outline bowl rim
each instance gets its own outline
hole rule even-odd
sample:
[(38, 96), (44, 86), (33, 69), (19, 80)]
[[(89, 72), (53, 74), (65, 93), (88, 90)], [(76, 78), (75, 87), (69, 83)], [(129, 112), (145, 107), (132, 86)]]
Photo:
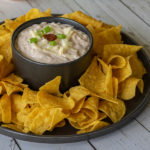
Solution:
[[(42, 17), (30, 20), (22, 24), (16, 28), (12, 35), (11, 39), (11, 43), (12, 51), (15, 51), (20, 57), (26, 61), (27, 61), (34, 64), (42, 66), (60, 66), (72, 64), (79, 61), (87, 55), (92, 51), (93, 43), (93, 37), (90, 31), (83, 25), (71, 19), (66, 18), (62, 17), (54, 17), (48, 16), (50, 17)], [(35, 22), (33, 21), (41, 20), (41, 22), (41, 23), (45, 21), (42, 21), (44, 19), (56, 19), (54, 18), (67, 21), (66, 23), (63, 24), (67, 24), (67, 22), (72, 22), (70, 23), (77, 24), (79, 26), (80, 26), (87, 32), (85, 33), (89, 38), (90, 45), (86, 53), (81, 56), (78, 58), (74, 60), (62, 63), (54, 64), (53, 63), (51, 64), (40, 62), (35, 61), (26, 57), (19, 52), (15, 46), (15, 42), (18, 35), (22, 30), (26, 29), (24, 28), (23, 28), (26, 24), (30, 24), (30, 22)], [(19, 29), (21, 31), (16, 34), (16, 33)], [(33, 24), (29, 26), (27, 27), (29, 27), (33, 25)], [(38, 24), (40, 23), (36, 23), (34, 24)], [(50, 23), (52, 22), (47, 22)], [(73, 24), (72, 26), (74, 27)], [(16, 38), (13, 37), (15, 36)], [(53, 22), (55, 22), (54, 20)]]

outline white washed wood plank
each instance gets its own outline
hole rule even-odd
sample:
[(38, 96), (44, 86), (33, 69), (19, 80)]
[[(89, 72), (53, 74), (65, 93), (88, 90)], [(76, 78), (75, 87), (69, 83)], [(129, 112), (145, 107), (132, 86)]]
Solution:
[(150, 102), (148, 105), (142, 113), (136, 118), (138, 122), (140, 122), (150, 133)]
[(99, 1), (95, 0), (95, 1), (106, 13), (117, 21), (117, 23), (122, 24), (123, 31), (130, 35), (135, 40), (140, 44), (144, 46), (144, 47), (147, 51), (147, 54), (150, 54), (150, 37), (149, 39), (150, 33), (150, 27), (148, 26), (140, 19), (134, 14), (126, 7), (119, 1), (117, 0), (107, 0), (109, 1), (103, 0)]
[[(80, 7), (81, 5), (81, 9), (82, 7), (87, 13), (88, 11), (88, 14), (97, 19), (101, 20), (106, 23), (108, 24), (112, 24), (117, 25), (120, 24), (116, 22), (114, 18), (110, 17), (110, 15), (109, 15), (102, 9), (100, 5), (96, 5), (98, 4), (93, 1), (92, 3), (91, 0), (75, 0)], [(71, 4), (71, 1), (70, 2)]]
[(110, 134), (94, 139), (92, 139), (90, 140), (95, 147), (100, 150), (149, 150), (150, 148), (150, 136), (149, 132), (148, 132), (140, 125), (135, 121), (133, 121), (121, 129), (118, 130)]
[(22, 149), (23, 150), (44, 150), (42, 149), (47, 150), (93, 150), (93, 148), (88, 143), (83, 141), (83, 142), (72, 143), (62, 144), (48, 144), (34, 143), (28, 142), (17, 140)]
[(15, 144), (14, 140), (8, 137), (1, 135), (0, 136), (0, 150), (19, 150), (18, 146)]
[(150, 26), (150, 16), (149, 18), (150, 14), (150, 0), (121, 0), (126, 6), (127, 4), (127, 8), (128, 7), (133, 11), (142, 19)]
[(10, 19), (20, 16), (24, 14), (29, 10), (31, 9), (31, 7), (26, 1), (22, 1), (22, 0), (21, 1), (9, 0), (0, 0), (0, 21), (2, 21), (7, 18)]
[(71, 8), (70, 10), (69, 7), (67, 7), (65, 3), (64, 4), (62, 0), (61, 1), (59, 0), (27, 0), (28, 3), (33, 7), (40, 8), (38, 9), (44, 10), (48, 8), (51, 8), (52, 13), (56, 13), (60, 14), (63, 13), (67, 13), (71, 12)]

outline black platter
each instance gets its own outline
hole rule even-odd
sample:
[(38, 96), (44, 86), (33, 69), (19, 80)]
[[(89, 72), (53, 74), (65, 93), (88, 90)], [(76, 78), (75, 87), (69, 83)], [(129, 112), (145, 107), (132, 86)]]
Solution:
[[(18, 132), (13, 130), (1, 127), (0, 128), (0, 134), (1, 134), (14, 138), (26, 141), (42, 143), (68, 143), (80, 141), (85, 140), (89, 140), (89, 139), (101, 136), (116, 130), (117, 129), (122, 127), (128, 123), (140, 113), (141, 113), (143, 109), (144, 109), (150, 98), (150, 62), (148, 57), (146, 54), (144, 49), (142, 49), (142, 50), (138, 52), (138, 56), (143, 63), (147, 71), (147, 73), (148, 74), (144, 75), (144, 83), (145, 85), (143, 94), (140, 94), (137, 89), (136, 95), (133, 99), (129, 101), (125, 101), (126, 107), (127, 109), (126, 114), (122, 120), (118, 122), (107, 127), (103, 128), (99, 130), (88, 133), (77, 135), (76, 132), (77, 130), (72, 127), (67, 123), (67, 125), (61, 128), (57, 128), (52, 132), (47, 132), (43, 135), (35, 135), (31, 133), (27, 134)], [(138, 45), (138, 43), (137, 43), (127, 35), (124, 33), (122, 33), (122, 40), (127, 44), (131, 44)], [(1, 25), (3, 22), (0, 23)], [(57, 16), (59, 15), (54, 15)]]

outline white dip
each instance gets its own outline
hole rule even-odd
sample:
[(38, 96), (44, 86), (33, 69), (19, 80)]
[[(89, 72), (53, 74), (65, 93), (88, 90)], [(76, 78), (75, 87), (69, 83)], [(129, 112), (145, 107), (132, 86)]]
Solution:
[[(16, 40), (16, 47), (19, 52), (24, 56), (32, 60), (43, 63), (54, 64), (63, 63), (75, 60), (83, 55), (88, 51), (89, 47), (89, 39), (87, 35), (81, 31), (75, 29), (71, 26), (66, 24), (56, 23), (48, 23), (44, 22), (40, 24), (35, 24), (27, 28), (20, 32)], [(56, 38), (57, 39), (47, 39), (46, 37), (52, 36)]]

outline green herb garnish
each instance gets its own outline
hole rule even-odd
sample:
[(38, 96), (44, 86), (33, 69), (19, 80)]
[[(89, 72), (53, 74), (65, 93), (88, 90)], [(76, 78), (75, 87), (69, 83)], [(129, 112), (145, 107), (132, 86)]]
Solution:
[(47, 33), (51, 31), (51, 28), (48, 26), (47, 26), (43, 29), (45, 34), (46, 33)]
[(41, 33), (37, 32), (36, 31), (36, 35), (40, 37), (41, 39), (43, 36)]
[(56, 41), (51, 41), (48, 43), (52, 46), (55, 46), (56, 45)]
[(36, 38), (30, 38), (30, 43), (37, 43), (38, 41), (38, 39)]
[(64, 34), (57, 34), (57, 38), (61, 39), (65, 39), (66, 37), (66, 35)]

